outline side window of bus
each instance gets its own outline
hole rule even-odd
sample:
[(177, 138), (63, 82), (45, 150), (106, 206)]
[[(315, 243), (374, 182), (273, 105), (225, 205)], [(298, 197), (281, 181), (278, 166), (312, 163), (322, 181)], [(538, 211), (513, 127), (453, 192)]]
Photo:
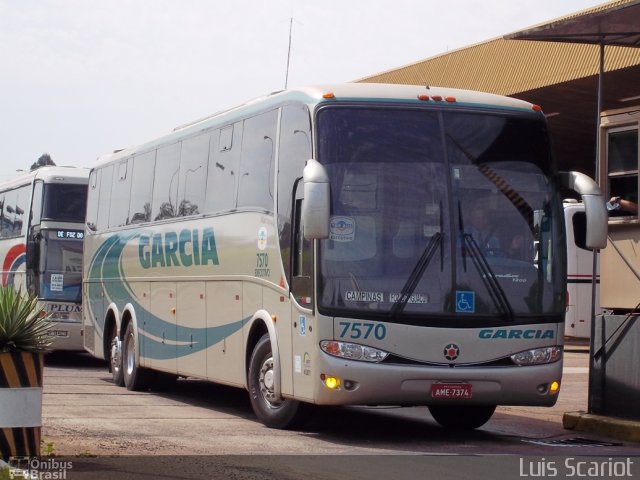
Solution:
[(12, 228), (12, 224), (9, 220), (9, 213), (7, 212), (7, 208), (6, 193), (3, 193), (0, 199), (0, 237), (8, 237)]
[(15, 212), (15, 208), (17, 196), (16, 190), (10, 190), (5, 193), (3, 201), (3, 208), (2, 229), (3, 237), (11, 237), (15, 235), (14, 231), (14, 227), (16, 218)]
[(159, 220), (176, 217), (178, 208), (178, 189), (180, 166), (180, 162), (181, 142), (158, 149), (157, 151), (152, 207), (152, 220)]
[(205, 211), (211, 213), (221, 212), (235, 208), (236, 204), (236, 191), (238, 178), (242, 133), (242, 121), (214, 131), (211, 136), (210, 146), (209, 163), (207, 174), (207, 188), (205, 204)]
[(24, 216), (25, 211), (28, 211), (28, 205), (30, 188), (25, 186), (17, 189), (17, 196), (16, 201), (15, 212), (14, 231), (17, 235), (21, 233), (24, 222), (25, 214)]
[(118, 227), (128, 224), (129, 204), (129, 200), (131, 188), (131, 170), (133, 162), (130, 158), (117, 163), (115, 166), (112, 190), (112, 201), (109, 216), (109, 227)]
[(1, 193), (0, 198), (0, 238), (5, 237), (6, 235), (5, 230), (6, 226), (5, 213), (5, 195)]
[(129, 223), (131, 224), (147, 222), (151, 220), (151, 204), (156, 154), (156, 150), (137, 156), (133, 159), (132, 185), (129, 209)]
[[(31, 201), (31, 221), (32, 225), (40, 225), (42, 216), (43, 196), (44, 183), (40, 180), (37, 180), (34, 185), (33, 190), (33, 197)], [(28, 196), (27, 197), (27, 201), (29, 201)]]
[(268, 211), (274, 211), (274, 156), (277, 126), (278, 110), (273, 110), (245, 120), (242, 147), (242, 155), (240, 167), (239, 189), (237, 207), (255, 207), (262, 208)]
[[(97, 227), (98, 212), (99, 204), (100, 184), (99, 179), (100, 179), (102, 170), (92, 170), (90, 174), (86, 218), (87, 225), (91, 231)], [(35, 204), (33, 207), (35, 212)]]
[(108, 224), (111, 206), (111, 191), (113, 180), (114, 165), (110, 165), (100, 170), (99, 195), (96, 227), (100, 230), (108, 228)]
[(574, 243), (578, 248), (587, 250), (586, 245), (586, 216), (585, 212), (577, 212), (572, 215), (572, 222), (574, 238)]
[(206, 133), (183, 141), (182, 146), (180, 168), (180, 175), (178, 193), (179, 202), (178, 207), (177, 216), (185, 216), (203, 213), (206, 185), (210, 137), (210, 133)]
[[(307, 107), (303, 105), (290, 105), (282, 108), (279, 143), (277, 205), (278, 212), (277, 216), (282, 260), (288, 284), (291, 285), (291, 266), (292, 242), (295, 234), (292, 230), (294, 183), (301, 177), (306, 161), (312, 157), (311, 141), (310, 118)], [(302, 184), (298, 182), (298, 190), (302, 191)]]

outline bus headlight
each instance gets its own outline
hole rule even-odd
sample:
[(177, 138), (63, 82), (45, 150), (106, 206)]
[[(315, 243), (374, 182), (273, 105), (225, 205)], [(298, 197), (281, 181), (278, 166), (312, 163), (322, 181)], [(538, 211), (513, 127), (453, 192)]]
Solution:
[(511, 355), (511, 360), (517, 365), (525, 366), (528, 365), (536, 365), (552, 363), (562, 359), (562, 347), (558, 346), (554, 346), (552, 347), (547, 347), (529, 350), (521, 352)]
[(323, 351), (328, 354), (334, 356), (347, 359), (371, 362), (380, 362), (388, 356), (388, 352), (375, 348), (352, 343), (329, 340), (324, 340), (320, 342), (320, 346)]

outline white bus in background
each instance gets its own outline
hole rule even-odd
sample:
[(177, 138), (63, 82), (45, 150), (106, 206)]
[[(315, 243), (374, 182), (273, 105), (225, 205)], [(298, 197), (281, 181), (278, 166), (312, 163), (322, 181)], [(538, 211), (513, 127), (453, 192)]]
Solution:
[[(588, 245), (602, 247), (606, 239), (606, 209), (596, 184), (579, 173), (558, 175), (551, 156), (545, 119), (539, 107), (514, 99), (460, 90), (395, 85), (349, 84), (282, 91), (180, 128), (169, 135), (103, 159), (92, 170), (89, 184), (83, 277), (85, 348), (95, 356), (108, 360), (115, 382), (135, 391), (167, 375), (196, 377), (247, 389), (256, 416), (268, 427), (286, 428), (301, 420), (312, 405), (427, 405), (441, 426), (474, 429), (489, 420), (497, 405), (554, 405), (561, 382), (566, 290), (566, 264), (562, 204), (557, 187), (581, 190), (588, 212)], [(485, 233), (476, 233), (477, 211), (496, 221)]]
[[(591, 334), (593, 263), (593, 251), (585, 248), (584, 243), (579, 239), (584, 238), (585, 220), (584, 205), (578, 201), (565, 199), (563, 203), (567, 237), (567, 303), (565, 323), (565, 336), (578, 339), (589, 339)], [(600, 281), (598, 268), (596, 278), (595, 315), (601, 314), (599, 303), (599, 285)]]
[(55, 337), (52, 348), (56, 350), (83, 350), (81, 331), (81, 293), (82, 257), (87, 187), (89, 170), (75, 167), (42, 167), (0, 185), (0, 260), (2, 264), (2, 286), (12, 286), (18, 290), (37, 296), (46, 311), (51, 314), (52, 327), (48, 333)]

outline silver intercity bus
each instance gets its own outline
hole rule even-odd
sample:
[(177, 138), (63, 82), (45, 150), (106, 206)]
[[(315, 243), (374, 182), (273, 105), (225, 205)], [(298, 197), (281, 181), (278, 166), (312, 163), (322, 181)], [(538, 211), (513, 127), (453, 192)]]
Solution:
[(177, 129), (163, 138), (109, 156), (94, 166), (90, 178), (84, 260), (85, 347), (97, 357), (108, 359), (115, 382), (136, 390), (168, 376), (196, 377), (248, 389), (256, 416), (269, 427), (286, 428), (300, 420), (312, 405), (428, 405), (437, 422), (451, 428), (475, 428), (487, 422), (497, 405), (554, 405), (561, 383), (566, 285), (565, 233), (560, 189), (571, 188), (582, 194), (587, 213), (586, 246), (600, 248), (606, 241), (606, 210), (597, 186), (581, 173), (557, 174), (551, 152), (544, 115), (539, 107), (518, 100), (474, 92), (416, 86), (348, 84), (279, 92)]

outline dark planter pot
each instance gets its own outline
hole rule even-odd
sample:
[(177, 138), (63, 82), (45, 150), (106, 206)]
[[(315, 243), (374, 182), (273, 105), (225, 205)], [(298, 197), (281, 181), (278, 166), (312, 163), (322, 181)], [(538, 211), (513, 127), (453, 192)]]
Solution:
[(0, 353), (0, 458), (5, 460), (13, 456), (40, 456), (41, 448), (40, 444), (42, 419), (42, 394), (44, 362), (42, 353), (24, 352), (11, 352), (9, 353)]

